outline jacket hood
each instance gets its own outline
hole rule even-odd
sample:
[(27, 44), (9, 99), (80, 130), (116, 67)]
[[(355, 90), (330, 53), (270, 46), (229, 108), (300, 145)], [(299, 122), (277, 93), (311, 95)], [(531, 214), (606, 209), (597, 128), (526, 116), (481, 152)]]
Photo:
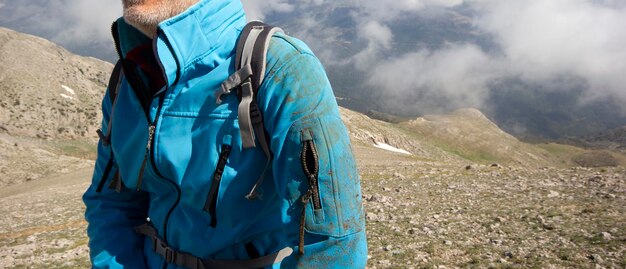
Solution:
[(246, 24), (245, 14), (240, 0), (201, 0), (183, 12), (159, 24), (156, 37), (152, 40), (125, 22), (123, 18), (119, 18), (113, 25), (113, 34), (120, 57), (124, 57), (130, 51), (140, 45), (152, 42), (153, 50), (162, 69), (167, 86), (171, 86), (189, 73), (190, 69), (194, 69), (201, 65), (203, 70), (210, 71), (222, 60), (228, 58), (234, 51), (236, 40), (231, 40), (234, 32), (240, 31)]

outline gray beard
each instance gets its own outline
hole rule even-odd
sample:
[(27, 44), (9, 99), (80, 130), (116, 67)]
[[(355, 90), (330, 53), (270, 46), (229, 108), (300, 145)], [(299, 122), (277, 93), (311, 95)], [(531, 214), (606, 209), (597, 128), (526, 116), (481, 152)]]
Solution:
[(124, 9), (124, 20), (150, 38), (154, 38), (156, 35), (156, 31), (158, 24), (181, 13), (200, 0), (160, 0), (158, 4), (147, 7), (142, 6), (144, 0), (122, 0)]

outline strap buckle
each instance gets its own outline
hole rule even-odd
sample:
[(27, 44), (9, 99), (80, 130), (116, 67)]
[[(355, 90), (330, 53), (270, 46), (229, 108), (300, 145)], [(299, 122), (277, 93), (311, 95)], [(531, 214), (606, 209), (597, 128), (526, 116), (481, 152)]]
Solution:
[(249, 64), (244, 66), (231, 75), (224, 81), (222, 83), (219, 90), (216, 93), (216, 104), (222, 104), (222, 96), (230, 94), (233, 89), (241, 85), (245, 82), (250, 80), (250, 78), (252, 75), (252, 68)]
[(218, 105), (222, 103), (222, 99), (221, 99), (223, 95), (227, 95), (231, 93), (232, 89), (233, 88), (227, 88), (227, 86), (223, 84), (222, 84), (219, 91), (217, 92), (216, 93), (216, 104), (218, 104)]
[(176, 262), (178, 253), (174, 250), (169, 247), (166, 243), (160, 240), (154, 240), (154, 251), (157, 253), (162, 255), (167, 263), (171, 264)]

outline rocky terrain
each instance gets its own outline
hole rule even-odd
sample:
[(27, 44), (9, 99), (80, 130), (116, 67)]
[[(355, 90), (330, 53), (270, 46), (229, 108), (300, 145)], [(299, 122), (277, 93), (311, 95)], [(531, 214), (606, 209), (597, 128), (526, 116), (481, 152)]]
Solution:
[[(417, 157), (370, 147), (358, 146), (355, 150), (359, 163), (362, 179), (369, 245), (369, 268), (454, 268), (458, 267), (495, 268), (625, 268), (626, 261), (626, 169), (622, 167), (606, 168), (547, 168), (531, 169), (498, 165), (481, 165), (477, 164), (453, 165), (445, 162), (425, 161)], [(28, 182), (0, 190), (0, 268), (88, 268), (85, 227), (82, 215), (81, 193), (87, 186), (91, 170), (87, 169), (56, 178)]]
[[(369, 245), (369, 268), (626, 268), (626, 156), (618, 150), (592, 150), (554, 143), (534, 144), (525, 143), (501, 130), (478, 110), (464, 109), (448, 115), (433, 115), (397, 123), (385, 122), (342, 108), (341, 113), (351, 136), (361, 175)], [(95, 151), (95, 129), (100, 116), (97, 111), (111, 65), (94, 59), (70, 55), (63, 49), (45, 40), (0, 28), (0, 268), (89, 268), (87, 241), (81, 196), (89, 184)], [(42, 72), (31, 72), (36, 65)]]
[(470, 165), (462, 167), (447, 164), (393, 158), (388, 164), (380, 164), (375, 161), (361, 161), (370, 254), (369, 268), (456, 268), (461, 267), (484, 268), (626, 268), (626, 168), (545, 168), (533, 169), (495, 165)]
[(100, 108), (99, 104), (103, 94), (113, 65), (94, 58), (78, 56), (44, 39), (0, 28), (0, 123), (3, 131), (16, 135), (46, 139), (74, 139), (86, 137), (96, 138), (94, 131), (99, 123), (98, 113)]

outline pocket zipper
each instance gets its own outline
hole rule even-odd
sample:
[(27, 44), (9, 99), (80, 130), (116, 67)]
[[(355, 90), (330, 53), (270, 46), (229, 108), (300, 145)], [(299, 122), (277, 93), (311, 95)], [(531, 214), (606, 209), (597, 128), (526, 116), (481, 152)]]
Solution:
[(299, 254), (304, 255), (304, 237), (305, 231), (304, 231), (306, 219), (306, 207), (312, 199), (314, 211), (322, 208), (319, 192), (318, 171), (319, 173), (319, 161), (316, 147), (313, 140), (312, 131), (306, 130), (302, 132), (302, 140), (303, 144), (300, 157), (301, 159), (302, 168), (309, 184), (309, 188), (306, 193), (302, 197), (303, 208), (301, 214), (299, 234)]
[(206, 201), (203, 210), (208, 212), (211, 218), (210, 222), (210, 226), (215, 228), (217, 224), (216, 211), (217, 198), (223, 173), (231, 150), (231, 145), (223, 144), (221, 150), (218, 162), (213, 177), (213, 179), (209, 193)]
[(309, 188), (310, 196), (313, 202), (314, 209), (322, 209), (319, 191), (319, 184), (318, 180), (319, 164), (318, 154), (310, 131), (303, 131), (303, 145), (301, 153), (301, 161), (302, 167), (309, 184)]

